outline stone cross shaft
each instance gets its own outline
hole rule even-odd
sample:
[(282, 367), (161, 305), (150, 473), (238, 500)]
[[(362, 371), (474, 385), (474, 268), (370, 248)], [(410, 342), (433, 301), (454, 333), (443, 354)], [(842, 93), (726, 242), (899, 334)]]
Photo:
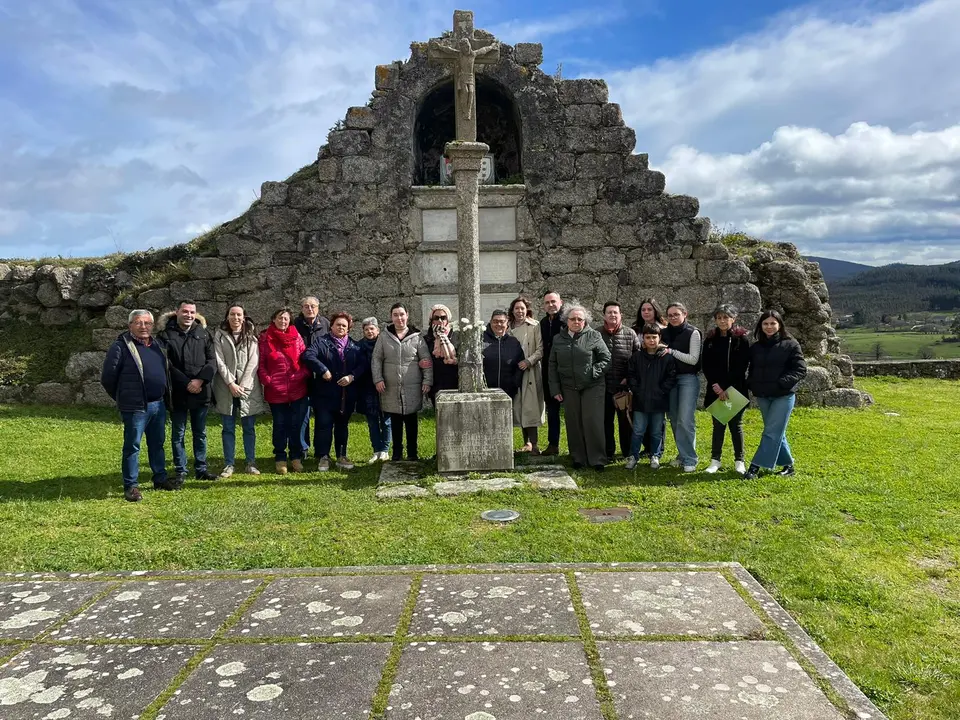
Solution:
[(475, 65), (480, 64), (492, 64), (500, 61), (499, 44), (496, 40), (483, 40), (474, 37), (473, 12), (456, 10), (454, 14), (453, 25), (453, 38), (431, 39), (428, 49), (430, 59), (453, 66), (455, 98), (456, 140), (474, 143), (477, 139)]

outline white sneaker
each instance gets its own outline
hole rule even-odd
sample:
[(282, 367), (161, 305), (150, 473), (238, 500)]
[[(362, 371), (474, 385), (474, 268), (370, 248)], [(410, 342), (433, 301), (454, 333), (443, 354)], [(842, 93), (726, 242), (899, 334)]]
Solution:
[(322, 472), (329, 471), (330, 467), (330, 462), (329, 457), (325, 456), (319, 460), (317, 470)]
[(371, 465), (381, 460), (380, 453), (376, 451), (373, 455), (367, 462), (368, 465)]
[(389, 452), (383, 451), (379, 453), (379, 459), (382, 461), (388, 461), (390, 458)]
[(745, 462), (740, 460), (735, 461), (735, 472), (741, 475), (745, 474), (746, 470)]
[(234, 465), (226, 465), (223, 469), (219, 475), (219, 479), (225, 479), (231, 477), (234, 473)]
[(343, 457), (337, 460), (337, 467), (344, 470), (351, 470), (355, 468), (355, 465), (347, 457)]
[(626, 461), (625, 468), (630, 471), (636, 467), (638, 461), (636, 456), (630, 455)]
[(721, 467), (721, 463), (719, 460), (713, 459), (705, 470), (705, 472), (709, 474), (713, 474), (717, 472)]
[(677, 468), (681, 466), (681, 460), (679, 456), (677, 456), (669, 462), (669, 466), (675, 468)]
[(697, 469), (696, 465), (684, 465), (683, 468), (683, 472), (687, 473), (691, 473), (696, 471)]
[(653, 456), (650, 460), (650, 468), (657, 471), (660, 467), (660, 458)]

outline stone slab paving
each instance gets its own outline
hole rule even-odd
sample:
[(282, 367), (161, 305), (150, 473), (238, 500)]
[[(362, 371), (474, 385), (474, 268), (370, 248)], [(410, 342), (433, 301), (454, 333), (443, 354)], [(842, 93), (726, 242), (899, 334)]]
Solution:
[(475, 574), (428, 576), (423, 580), (410, 629), (411, 635), (454, 636), (537, 635), (579, 635), (578, 624), (564, 574), (523, 574)]
[[(882, 720), (883, 715), (743, 568), (734, 563), (668, 564), (544, 564), (287, 569), (242, 572), (34, 574), (0, 574), (0, 659), (0, 719), (43, 720), (123, 718), (209, 720), (236, 717), (510, 720), (514, 718), (712, 720)], [(23, 617), (34, 608), (53, 614)], [(820, 687), (830, 687), (833, 703)]]
[(524, 473), (522, 479), (503, 477), (492, 474), (483, 477), (471, 478), (459, 475), (425, 488), (418, 485), (423, 470), (418, 463), (404, 462), (387, 462), (382, 465), (376, 495), (382, 499), (437, 496), (444, 497), (508, 490), (525, 487), (540, 490), (578, 490), (576, 482), (562, 465), (518, 465), (515, 471)]
[(621, 643), (600, 641), (598, 645), (605, 673), (618, 710), (622, 718), (652, 718), (658, 720), (685, 720), (691, 717), (723, 718), (728, 717), (746, 720), (843, 720), (841, 716), (786, 649), (774, 642), (723, 643), (711, 642), (673, 642)]
[(420, 718), (450, 718), (476, 720), (525, 720), (538, 717), (571, 720), (601, 720), (602, 717), (585, 655), (579, 643), (490, 643), (449, 643), (435, 644), (413, 643), (404, 648), (397, 678), (391, 689), (386, 717), (390, 720), (414, 720)]
[(82, 582), (48, 582), (26, 581), (22, 582), (0, 582), (0, 639), (30, 639), (53, 625), (67, 613), (72, 613), (110, 587), (110, 583)]
[(764, 632), (764, 624), (719, 572), (648, 572), (644, 573), (584, 573), (578, 579), (591, 628), (597, 636), (624, 635), (696, 635), (705, 636), (728, 635), (741, 637)]
[(295, 718), (302, 720), (345, 718), (351, 719), (369, 716), (372, 701), (391, 647), (389, 643), (347, 643), (315, 644), (297, 643), (268, 645), (228, 645), (217, 648), (176, 692), (159, 717), (180, 720), (202, 720), (231, 717), (256, 718)]
[(391, 635), (395, 633), (402, 608), (408, 594), (411, 580), (404, 576), (376, 576), (370, 575), (315, 578), (289, 578), (276, 580), (269, 585), (229, 634), (253, 637), (288, 636), (317, 637), (322, 636)]

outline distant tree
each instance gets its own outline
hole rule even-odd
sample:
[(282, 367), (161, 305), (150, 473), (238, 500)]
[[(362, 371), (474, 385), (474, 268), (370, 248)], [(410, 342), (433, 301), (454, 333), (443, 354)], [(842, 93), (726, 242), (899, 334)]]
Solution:
[(923, 346), (918, 349), (917, 357), (920, 359), (933, 359), (934, 355), (933, 350), (931, 346)]
[(888, 314), (883, 314), (881, 317), (881, 323), (884, 324), (888, 324), (892, 321), (892, 316)]
[(883, 346), (879, 341), (873, 345), (872, 351), (875, 359), (877, 360), (881, 360), (884, 354), (884, 350)]
[(861, 308), (857, 308), (853, 313), (853, 324), (857, 326), (861, 326), (867, 324), (867, 314), (865, 310)]
[(960, 337), (960, 314), (957, 314), (953, 319), (950, 330), (954, 335)]

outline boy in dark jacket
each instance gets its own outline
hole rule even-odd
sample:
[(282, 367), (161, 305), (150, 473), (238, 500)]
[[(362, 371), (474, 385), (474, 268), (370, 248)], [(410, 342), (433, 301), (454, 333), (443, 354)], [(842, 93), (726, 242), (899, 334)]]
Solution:
[[(663, 448), (662, 437), (665, 413), (669, 410), (670, 391), (677, 385), (676, 362), (671, 354), (657, 354), (662, 332), (657, 325), (648, 324), (643, 329), (641, 349), (632, 355), (628, 368), (628, 381), (633, 397), (634, 422), (631, 451), (626, 463), (626, 469), (636, 468), (644, 435), (649, 427), (651, 434), (651, 448)], [(660, 457), (654, 454), (650, 461), (651, 469), (660, 468)]]

